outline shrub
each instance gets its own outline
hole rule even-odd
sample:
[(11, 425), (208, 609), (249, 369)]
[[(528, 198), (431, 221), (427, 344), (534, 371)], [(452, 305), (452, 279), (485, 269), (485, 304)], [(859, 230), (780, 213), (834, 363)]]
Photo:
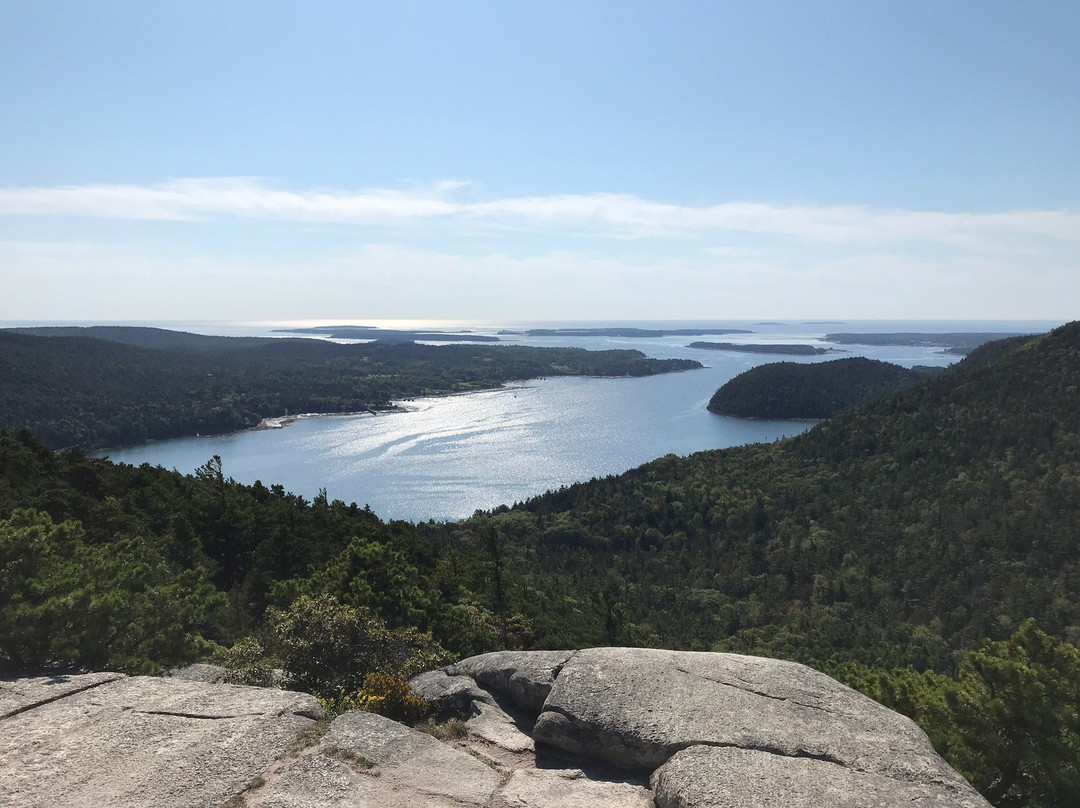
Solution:
[(334, 697), (321, 697), (320, 701), (326, 713), (334, 715), (354, 710), (376, 713), (406, 724), (415, 725), (429, 715), (431, 708), (425, 701), (412, 692), (405, 677), (399, 674), (370, 673), (365, 677), (363, 687), (353, 693)]
[(270, 635), (273, 648), (285, 668), (287, 685), (318, 694), (338, 694), (355, 693), (363, 688), (366, 676), (373, 673), (392, 674), (407, 677), (426, 669), (438, 666), (448, 661), (448, 654), (429, 635), (412, 628), (390, 629), (382, 619), (366, 608), (341, 605), (334, 597), (299, 597), (288, 610), (273, 610), (270, 615)]

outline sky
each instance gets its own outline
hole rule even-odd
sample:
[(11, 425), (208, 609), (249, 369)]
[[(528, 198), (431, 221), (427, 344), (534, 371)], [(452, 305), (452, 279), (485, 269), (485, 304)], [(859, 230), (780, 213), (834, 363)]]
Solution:
[(0, 320), (380, 320), (400, 318), (498, 321), (805, 318), (1074, 320), (1080, 295), (1080, 1), (847, 1), (487, 2), (146, 2), (3, 0), (0, 4)]

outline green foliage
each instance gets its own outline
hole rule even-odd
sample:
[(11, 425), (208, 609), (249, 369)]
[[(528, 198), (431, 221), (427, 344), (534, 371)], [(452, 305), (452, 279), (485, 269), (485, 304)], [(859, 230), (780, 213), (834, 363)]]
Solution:
[(821, 665), (835, 656), (882, 668), (912, 667), (953, 673), (961, 651), (977, 648), (982, 639), (1004, 640), (1034, 613), (1048, 632), (1072, 641), (1080, 639), (1080, 412), (1080, 325), (1074, 324), (978, 363), (963, 362), (932, 379), (844, 412), (794, 440), (660, 459), (622, 475), (572, 486), (453, 525), (423, 528), (455, 544), (465, 585), (498, 615), (489, 540), (492, 530), (507, 538), (500, 571), (506, 611), (529, 621), (537, 647), (579, 647), (613, 642), (770, 655)]
[(937, 374), (942, 369), (927, 367), (905, 368), (891, 363), (858, 357), (818, 363), (779, 362), (758, 366), (736, 376), (719, 388), (709, 401), (708, 410), (724, 415), (776, 419), (801, 418), (828, 418), (849, 407), (904, 388)]
[(318, 697), (326, 715), (335, 716), (348, 711), (360, 711), (376, 713), (411, 726), (426, 719), (432, 711), (430, 705), (411, 691), (406, 676), (396, 673), (369, 673), (364, 678), (363, 686), (355, 692)]
[[(274, 486), (236, 484), (214, 458), (195, 475), (114, 465), (78, 452), (52, 453), (28, 432), (0, 435), (0, 651), (11, 664), (151, 670), (189, 660), (211, 641), (232, 645), (237, 669), (255, 672), (277, 658), (299, 684), (332, 699), (359, 698), (368, 674), (402, 675), (445, 662), (443, 647), (460, 656), (505, 647), (578, 647), (619, 644), (766, 654), (824, 665), (877, 698), (917, 718), (944, 754), (1000, 806), (1040, 807), (1077, 805), (1077, 642), (1080, 632), (1080, 324), (1007, 350), (984, 351), (927, 382), (851, 409), (794, 440), (658, 460), (618, 477), (577, 485), (455, 524), (385, 524), (368, 510), (320, 496), (310, 502)], [(1043, 632), (1023, 621), (1038, 614)]]
[(967, 655), (959, 670), (962, 697), (957, 702), (954, 712), (955, 724), (971, 741), (951, 754), (960, 769), (998, 808), (1080, 805), (1080, 649), (1044, 633), (1028, 620), (1010, 640), (986, 644), (981, 650)]
[(1029, 619), (1006, 641), (985, 643), (981, 649), (965, 654), (955, 677), (905, 668), (888, 672), (849, 662), (829, 668), (829, 673), (882, 703), (916, 720), (950, 764), (965, 776), (998, 808), (1042, 808), (1080, 804), (1080, 649), (1043, 632)]
[(197, 657), (208, 645), (203, 636), (213, 634), (224, 607), (224, 598), (215, 590), (202, 566), (184, 569), (171, 562), (158, 541), (137, 536), (118, 535), (106, 544), (89, 543), (79, 522), (68, 521), (57, 525), (45, 514), (22, 509), (0, 523), (0, 652), (11, 663), (22, 666), (115, 669), (134, 672), (153, 672)]
[(273, 664), (268, 657), (260, 641), (254, 635), (242, 639), (231, 647), (218, 649), (209, 657), (212, 663), (225, 667), (227, 671), (225, 681), (231, 684), (239, 684), (262, 687), (268, 687), (274, 685)]
[(388, 673), (408, 676), (447, 663), (447, 654), (429, 635), (412, 628), (390, 629), (386, 623), (365, 607), (356, 608), (338, 603), (335, 599), (327, 596), (316, 598), (301, 596), (286, 610), (273, 610), (270, 615), (269, 633), (276, 656), (282, 660), (289, 686), (321, 694), (343, 694), (359, 690), (369, 673)]

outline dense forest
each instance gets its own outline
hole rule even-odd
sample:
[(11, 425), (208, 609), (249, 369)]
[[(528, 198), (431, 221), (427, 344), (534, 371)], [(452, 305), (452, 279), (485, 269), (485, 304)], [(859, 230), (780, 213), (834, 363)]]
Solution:
[(324, 694), (365, 688), (367, 671), (409, 672), (446, 658), (504, 647), (547, 648), (616, 644), (737, 651), (800, 660), (831, 673), (920, 721), (940, 750), (998, 806), (1072, 806), (1080, 797), (1080, 490), (1080, 323), (1035, 339), (989, 346), (933, 378), (843, 412), (796, 439), (660, 459), (617, 477), (583, 483), (453, 524), (382, 522), (373, 512), (321, 496), (309, 502), (274, 485), (241, 485), (225, 477), (216, 457), (193, 475), (113, 464), (75, 451), (54, 453), (28, 431), (0, 435), (0, 655), (11, 665), (155, 670), (209, 655), (253, 676), (274, 664), (284, 666), (295, 684)]
[(145, 328), (89, 328), (95, 337), (69, 336), (70, 330), (39, 330), (55, 337), (0, 331), (0, 427), (13, 431), (26, 427), (50, 447), (100, 448), (180, 436), (228, 432), (258, 425), (263, 418), (311, 412), (335, 413), (388, 409), (394, 399), (488, 388), (515, 380), (558, 375), (639, 376), (701, 367), (696, 361), (673, 359), (650, 359), (633, 350), (594, 351), (572, 348), (538, 348), (518, 346), (431, 345), (380, 342), (342, 345), (319, 340), (211, 337)]
[(791, 362), (770, 363), (753, 368), (731, 379), (715, 392), (707, 406), (710, 411), (722, 415), (771, 419), (819, 419), (828, 418), (847, 408), (916, 383), (937, 374), (941, 368), (918, 366), (909, 369), (891, 363), (859, 357), (854, 357), (820, 363), (807, 364)]

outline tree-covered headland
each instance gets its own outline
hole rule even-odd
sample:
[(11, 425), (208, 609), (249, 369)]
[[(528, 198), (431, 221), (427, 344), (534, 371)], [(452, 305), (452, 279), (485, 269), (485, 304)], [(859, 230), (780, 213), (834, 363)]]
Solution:
[(721, 415), (773, 419), (821, 419), (830, 417), (847, 408), (916, 383), (939, 373), (941, 368), (922, 366), (907, 368), (887, 362), (859, 357), (853, 357), (819, 363), (778, 362), (758, 366), (735, 376), (716, 391), (708, 405), (709, 410)]
[(504, 345), (427, 345), (408, 342), (378, 342), (342, 345), (321, 340), (213, 337), (149, 328), (104, 327), (84, 329), (37, 329), (31, 334), (0, 330), (0, 427), (13, 432), (26, 427), (51, 448), (78, 446), (88, 449), (134, 444), (148, 440), (234, 431), (258, 425), (262, 419), (302, 413), (340, 413), (390, 409), (395, 399), (493, 388), (510, 381), (559, 375), (640, 376), (702, 367), (692, 360), (651, 359), (634, 350), (591, 351), (573, 348), (540, 348)]

